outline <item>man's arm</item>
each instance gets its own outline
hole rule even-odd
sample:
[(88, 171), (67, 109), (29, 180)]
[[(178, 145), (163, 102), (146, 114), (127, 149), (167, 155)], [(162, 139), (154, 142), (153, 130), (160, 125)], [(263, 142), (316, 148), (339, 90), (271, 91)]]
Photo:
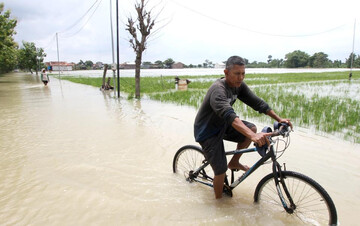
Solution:
[(260, 146), (262, 146), (267, 143), (267, 138), (265, 137), (269, 135), (265, 133), (255, 133), (249, 128), (237, 117), (236, 117), (232, 123), (232, 127), (236, 129), (237, 131), (241, 133), (252, 141)]
[[(260, 132), (261, 133), (255, 133), (249, 128), (237, 117), (236, 117), (232, 123), (232, 127), (236, 129), (237, 131), (241, 133), (245, 136), (252, 140), (252, 141), (260, 146), (262, 146), (268, 142), (266, 136), (269, 136), (269, 134)], [(291, 119), (284, 119), (278, 116), (273, 110), (269, 110), (266, 114), (275, 120), (279, 122), (283, 122), (289, 124), (291, 127), (292, 129), (292, 124), (290, 120)]]
[(239, 99), (247, 105), (249, 106), (260, 113), (264, 113), (265, 114), (270, 110), (271, 110), (270, 106), (262, 99), (253, 93), (250, 88), (249, 88), (245, 82), (244, 81), (241, 85), (240, 90), (239, 88), (238, 99)]
[(289, 124), (291, 128), (293, 128), (292, 124), (290, 120), (291, 119), (284, 119), (278, 116), (273, 110), (268, 110), (270, 111), (266, 112), (266, 114), (278, 122), (281, 122)]

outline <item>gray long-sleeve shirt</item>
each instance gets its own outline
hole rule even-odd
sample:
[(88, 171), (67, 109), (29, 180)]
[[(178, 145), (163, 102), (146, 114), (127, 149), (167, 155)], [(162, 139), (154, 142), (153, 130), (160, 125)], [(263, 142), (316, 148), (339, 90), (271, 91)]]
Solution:
[(227, 85), (224, 78), (215, 81), (209, 89), (197, 114), (194, 125), (194, 135), (197, 142), (203, 141), (219, 133), (224, 126), (231, 125), (235, 118), (238, 117), (232, 106), (235, 102), (237, 98), (260, 113), (265, 113), (272, 109), (265, 101), (255, 95), (244, 82), (243, 82), (239, 88), (232, 88)]

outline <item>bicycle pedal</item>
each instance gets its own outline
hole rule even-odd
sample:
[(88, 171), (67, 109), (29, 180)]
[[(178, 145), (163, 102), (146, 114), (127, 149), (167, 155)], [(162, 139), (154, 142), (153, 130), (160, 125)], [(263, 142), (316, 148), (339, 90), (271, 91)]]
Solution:
[(224, 184), (223, 191), (224, 194), (230, 197), (234, 196), (233, 195), (232, 190), (229, 185)]

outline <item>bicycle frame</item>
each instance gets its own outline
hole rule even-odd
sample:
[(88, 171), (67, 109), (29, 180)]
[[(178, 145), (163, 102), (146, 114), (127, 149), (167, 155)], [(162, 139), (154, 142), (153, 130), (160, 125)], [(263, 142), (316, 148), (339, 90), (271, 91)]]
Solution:
[[(243, 181), (258, 168), (265, 162), (269, 159), (273, 157), (273, 160), (276, 161), (275, 156), (275, 155), (272, 149), (267, 153), (267, 154), (260, 159), (247, 171), (234, 182), (230, 185), (231, 189), (235, 188), (237, 186)], [(208, 161), (204, 161), (204, 164), (199, 167), (198, 169), (191, 173), (195, 176), (193, 177), (190, 176), (190, 179), (194, 179), (195, 181), (212, 187), (212, 183), (207, 183), (196, 179), (196, 177), (203, 169), (209, 165)], [(257, 152), (256, 148), (254, 147), (255, 148), (241, 149), (232, 151), (228, 151), (224, 153), (227, 155), (231, 155), (240, 154), (246, 153)], [(211, 180), (214, 178), (206, 178)]]
[[(296, 207), (287, 188), (282, 176), (280, 164), (277, 162), (275, 152), (272, 144), (269, 151), (260, 159), (248, 170), (243, 174), (236, 180), (234, 182), (234, 176), (232, 173), (231, 180), (231, 184), (228, 186), (231, 190), (238, 186), (242, 182), (268, 160), (270, 159), (273, 163), (273, 168), (272, 166), (276, 186), (278, 194), (284, 209), (289, 213), (292, 213)], [(204, 182), (196, 178), (202, 170), (210, 164), (205, 160), (203, 165), (193, 172), (190, 173), (189, 178), (190, 179), (203, 184), (213, 187), (213, 184)], [(225, 152), (226, 155), (244, 154), (245, 153), (257, 152), (256, 147), (253, 148), (243, 149)], [(285, 193), (290, 203), (290, 209), (287, 205), (283, 194), (280, 188), (279, 183), (281, 183)], [(208, 179), (213, 180), (213, 178), (209, 177), (205, 174), (207, 180)]]
[[(232, 180), (230, 185), (229, 185), (232, 189), (239, 185), (242, 182), (250, 175), (254, 172), (262, 165), (273, 156), (275, 157), (274, 153), (271, 151), (270, 150), (267, 154), (260, 159), (252, 166), (251, 166), (249, 170), (248, 170), (240, 176), (237, 180), (233, 181), (234, 178), (232, 174)], [(226, 155), (231, 155), (247, 153), (253, 152), (257, 152), (256, 148), (250, 148), (248, 149), (238, 150), (226, 152)]]

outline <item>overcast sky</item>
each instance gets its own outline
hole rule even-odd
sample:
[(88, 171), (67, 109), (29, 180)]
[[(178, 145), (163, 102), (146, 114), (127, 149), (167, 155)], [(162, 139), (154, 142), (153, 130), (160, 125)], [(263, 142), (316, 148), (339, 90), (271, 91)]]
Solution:
[[(148, 42), (148, 47), (143, 56), (143, 61), (163, 61), (168, 58), (188, 64), (201, 64), (207, 59), (214, 63), (224, 61), (231, 55), (239, 55), (246, 58), (250, 61), (266, 61), (271, 54), (274, 59), (284, 59), (286, 54), (295, 50), (301, 50), (311, 55), (317, 52), (323, 52), (329, 55), (330, 60), (345, 60), (351, 52), (353, 44), (354, 24), (356, 19), (355, 46), (355, 53), (360, 55), (360, 0), (304, 0), (300, 1), (284, 0), (253, 0), (249, 1), (237, 0), (149, 0), (148, 8), (152, 10), (153, 16), (158, 15), (154, 31)], [(110, 13), (110, 0), (3, 0), (6, 10), (10, 9), (12, 17), (18, 20), (15, 39), (20, 45), (22, 40), (35, 43), (37, 47), (43, 47), (47, 55), (45, 61), (57, 61), (56, 33), (58, 33), (59, 55), (61, 61), (76, 62), (90, 60), (97, 62), (112, 63)], [(135, 16), (134, 4), (136, 0), (119, 0), (120, 42), (120, 62), (134, 62), (135, 55), (127, 40), (130, 36), (124, 28), (129, 15)], [(116, 48), (116, 0), (112, 0), (113, 23), (115, 48)]]

